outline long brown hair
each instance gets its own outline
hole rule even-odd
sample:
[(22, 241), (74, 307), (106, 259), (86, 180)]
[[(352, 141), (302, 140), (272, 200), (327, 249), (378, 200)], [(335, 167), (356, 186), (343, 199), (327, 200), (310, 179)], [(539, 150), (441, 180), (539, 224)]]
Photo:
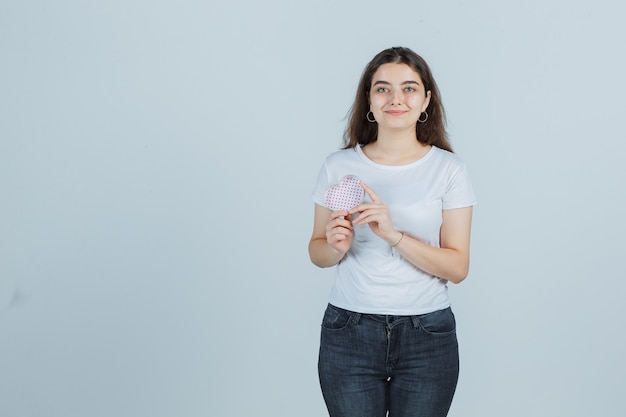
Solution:
[(430, 102), (426, 110), (429, 118), (423, 123), (416, 123), (417, 140), (426, 145), (433, 145), (445, 150), (452, 151), (445, 128), (445, 112), (437, 85), (425, 60), (409, 48), (399, 47), (392, 47), (377, 54), (366, 67), (361, 77), (357, 90), (355, 100), (349, 112), (348, 124), (344, 133), (344, 149), (354, 148), (358, 145), (364, 146), (377, 140), (378, 127), (376, 123), (369, 122), (366, 117), (369, 110), (369, 95), (372, 79), (375, 73), (381, 65), (389, 63), (406, 64), (419, 74), (426, 91), (431, 91)]

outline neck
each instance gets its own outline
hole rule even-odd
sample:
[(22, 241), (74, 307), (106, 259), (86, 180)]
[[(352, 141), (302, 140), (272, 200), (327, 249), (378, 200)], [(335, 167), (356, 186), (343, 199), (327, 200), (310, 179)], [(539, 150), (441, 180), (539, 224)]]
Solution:
[(419, 159), (425, 155), (431, 147), (430, 145), (425, 145), (417, 141), (415, 131), (409, 132), (383, 132), (379, 131), (378, 139), (374, 142), (367, 145), (363, 150), (368, 157), (376, 162), (387, 165), (403, 165)]
[(395, 154), (399, 156), (408, 154), (406, 152), (413, 152), (418, 149), (423, 148), (426, 146), (418, 142), (415, 129), (403, 130), (385, 130), (379, 129), (376, 143), (379, 150), (391, 155)]

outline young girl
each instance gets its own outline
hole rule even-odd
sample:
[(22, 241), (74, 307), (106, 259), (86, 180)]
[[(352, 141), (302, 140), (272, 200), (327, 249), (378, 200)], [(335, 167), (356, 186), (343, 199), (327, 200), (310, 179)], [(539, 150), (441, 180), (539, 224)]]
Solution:
[[(459, 368), (455, 321), (447, 294), (447, 282), (460, 283), (468, 274), (471, 219), (475, 198), (465, 165), (451, 150), (444, 124), (444, 111), (436, 83), (426, 62), (411, 49), (396, 47), (379, 52), (367, 66), (360, 81), (344, 138), (345, 148), (326, 157), (313, 193), (315, 205), (314, 228), (309, 246), (310, 259), (319, 267), (336, 266), (336, 276), (322, 324), (318, 370), (322, 392), (331, 417), (420, 417), (447, 416), (456, 387)], [(336, 184), (346, 175), (357, 175), (366, 194), (364, 202), (348, 211), (327, 209), (323, 203), (326, 187)]]

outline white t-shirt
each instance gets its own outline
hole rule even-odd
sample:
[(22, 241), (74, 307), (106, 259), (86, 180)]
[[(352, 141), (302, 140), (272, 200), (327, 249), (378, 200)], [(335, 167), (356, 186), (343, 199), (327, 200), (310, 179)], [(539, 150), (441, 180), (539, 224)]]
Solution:
[[(324, 206), (324, 191), (328, 186), (336, 184), (346, 175), (355, 175), (371, 188), (388, 208), (395, 228), (432, 246), (439, 247), (442, 211), (476, 205), (476, 201), (465, 165), (457, 155), (433, 146), (426, 155), (411, 164), (399, 166), (380, 165), (366, 157), (359, 146), (355, 148), (334, 152), (327, 157), (321, 169), (312, 196), (315, 203)], [(449, 307), (450, 303), (447, 293), (446, 280), (435, 277), (421, 270), (403, 258), (397, 251), (371, 231), (369, 225), (355, 226), (352, 245), (345, 257), (336, 267), (336, 278), (328, 302), (338, 307), (353, 311), (372, 314), (411, 315), (423, 314)]]

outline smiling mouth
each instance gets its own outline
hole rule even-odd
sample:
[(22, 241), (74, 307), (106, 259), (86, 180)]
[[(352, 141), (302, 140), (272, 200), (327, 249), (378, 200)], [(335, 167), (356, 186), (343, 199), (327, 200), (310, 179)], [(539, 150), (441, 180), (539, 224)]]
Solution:
[(394, 110), (385, 112), (393, 116), (399, 116), (404, 114), (407, 112), (403, 111)]

